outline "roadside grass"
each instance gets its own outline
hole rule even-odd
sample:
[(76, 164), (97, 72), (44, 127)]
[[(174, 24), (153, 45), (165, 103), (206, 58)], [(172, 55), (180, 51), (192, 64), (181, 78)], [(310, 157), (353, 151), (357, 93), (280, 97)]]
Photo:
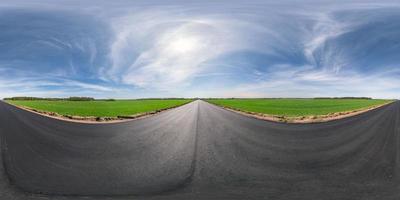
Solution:
[(57, 101), (39, 100), (7, 100), (6, 102), (14, 105), (26, 107), (40, 111), (53, 112), (61, 115), (78, 116), (87, 117), (91, 116), (96, 117), (107, 117), (130, 116), (142, 113), (146, 113), (161, 110), (178, 106), (185, 104), (193, 100), (187, 99), (152, 99), (150, 100), (126, 100), (104, 101), (100, 100), (92, 101), (73, 101), (61, 100)]
[(335, 113), (367, 109), (376, 106), (391, 102), (393, 100), (369, 99), (207, 99), (208, 102), (224, 107), (247, 112), (251, 112), (284, 117), (293, 117), (316, 116), (326, 115)]

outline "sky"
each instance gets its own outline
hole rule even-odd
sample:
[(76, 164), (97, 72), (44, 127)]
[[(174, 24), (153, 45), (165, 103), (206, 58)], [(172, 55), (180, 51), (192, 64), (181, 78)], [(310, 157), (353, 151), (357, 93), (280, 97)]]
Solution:
[(400, 1), (394, 1), (293, 1), (230, 1), (126, 0), (107, 1), (103, 0), (67, 1), (37, 0), (26, 1), (14, 0), (1, 0), (0, 8), (0, 97), (23, 96), (52, 97), (87, 96), (98, 98), (196, 97), (325, 97), (358, 96), (378, 98), (400, 98)]

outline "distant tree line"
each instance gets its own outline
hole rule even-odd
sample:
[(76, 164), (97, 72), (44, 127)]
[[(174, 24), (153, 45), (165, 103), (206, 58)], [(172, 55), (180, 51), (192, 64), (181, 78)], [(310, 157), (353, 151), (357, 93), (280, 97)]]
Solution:
[(267, 100), (269, 99), (273, 100), (286, 99), (364, 99), (368, 100), (373, 98), (367, 97), (323, 97), (307, 98), (278, 98), (280, 97), (274, 98), (239, 98), (231, 97), (229, 98), (204, 98), (207, 99), (213, 100), (224, 99), (230, 99), (234, 100), (235, 99), (239, 100), (244, 99), (242, 100), (249, 99), (258, 99), (262, 100), (263, 99)]
[(313, 99), (364, 99), (369, 100), (373, 98), (367, 97), (317, 97)]
[(117, 101), (114, 99), (110, 98), (108, 99), (96, 99), (96, 101)]
[(4, 100), (26, 100), (30, 101), (37, 100), (57, 101), (65, 100), (68, 101), (94, 101), (95, 99), (91, 97), (78, 97), (60, 98), (49, 98), (31, 97), (26, 97), (22, 96), (24, 97), (18, 97), (4, 98)]
[(94, 101), (95, 99), (91, 97), (70, 97), (67, 99), (65, 100), (74, 101)]
[(134, 99), (137, 100), (181, 100), (190, 99), (194, 99), (192, 98), (176, 98), (172, 97), (170, 98), (144, 98)]
[[(38, 100), (57, 101), (116, 101), (116, 100), (111, 98), (107, 99), (97, 99), (90, 97), (77, 97), (59, 98), (46, 98), (36, 97), (32, 97), (20, 96), (22, 97), (18, 97), (4, 98), (4, 100), (23, 100), (27, 101), (34, 100)], [(144, 98), (140, 99), (131, 99), (134, 100), (180, 100), (189, 99), (187, 98)]]

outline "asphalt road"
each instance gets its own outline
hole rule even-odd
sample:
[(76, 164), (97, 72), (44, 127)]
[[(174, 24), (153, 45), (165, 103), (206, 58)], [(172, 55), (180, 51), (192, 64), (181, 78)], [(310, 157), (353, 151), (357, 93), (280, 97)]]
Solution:
[(400, 102), (396, 102), (378, 109), (356, 116), (331, 122), (315, 124), (285, 124), (258, 120), (225, 110), (202, 101), (197, 101), (151, 117), (129, 122), (110, 124), (82, 124), (56, 120), (25, 111), (0, 102), (0, 134), (1, 138), (0, 199), (20, 200), (57, 199), (237, 199), (302, 199), (306, 200), (345, 199), (400, 199)]

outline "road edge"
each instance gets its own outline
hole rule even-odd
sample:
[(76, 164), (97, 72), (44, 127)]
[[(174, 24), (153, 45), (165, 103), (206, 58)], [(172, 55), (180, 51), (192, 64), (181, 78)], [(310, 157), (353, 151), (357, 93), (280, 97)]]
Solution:
[(276, 122), (290, 124), (302, 124), (321, 123), (339, 120), (359, 115), (379, 108), (386, 106), (395, 102), (398, 100), (391, 101), (384, 104), (368, 107), (364, 109), (358, 109), (350, 111), (346, 111), (333, 113), (326, 115), (311, 116), (289, 117), (274, 115), (265, 114), (261, 113), (246, 111), (225, 106), (218, 105), (210, 102), (206, 100), (202, 100), (211, 104), (229, 111), (233, 112), (253, 118), (260, 119), (260, 120)]
[(147, 118), (156, 115), (160, 113), (180, 107), (188, 104), (193, 102), (195, 101), (190, 101), (180, 105), (148, 112), (135, 114), (135, 115), (126, 116), (110, 117), (98, 117), (88, 116), (90, 117), (70, 116), (63, 115), (53, 112), (43, 111), (28, 107), (16, 105), (10, 103), (3, 100), (0, 100), (2, 102), (13, 107), (33, 113), (42, 116), (58, 120), (77, 123), (90, 124), (109, 124), (126, 122)]

